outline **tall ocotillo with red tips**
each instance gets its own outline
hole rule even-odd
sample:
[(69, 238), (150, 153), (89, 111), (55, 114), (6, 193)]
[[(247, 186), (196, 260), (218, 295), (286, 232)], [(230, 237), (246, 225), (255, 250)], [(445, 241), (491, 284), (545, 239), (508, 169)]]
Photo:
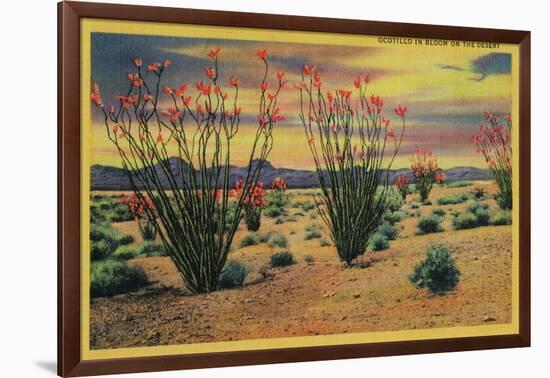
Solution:
[[(187, 82), (175, 87), (162, 83), (164, 71), (173, 63), (169, 60), (151, 63), (144, 71), (141, 58), (133, 59), (136, 71), (127, 75), (129, 85), (125, 92), (116, 96), (117, 104), (106, 108), (97, 83), (92, 84), (91, 100), (102, 112), (108, 137), (118, 152), (134, 193), (141, 202), (149, 198), (153, 205), (145, 209), (168, 253), (181, 274), (187, 288), (193, 293), (209, 292), (217, 289), (219, 276), (225, 264), (235, 233), (244, 213), (244, 203), (260, 176), (262, 168), (273, 145), (273, 129), (276, 123), (283, 120), (278, 107), (278, 95), (286, 82), (280, 72), (274, 79), (276, 84), (271, 87), (268, 81), (269, 66), (267, 51), (261, 50), (256, 54), (263, 65), (256, 127), (248, 160), (248, 167), (242, 179), (244, 189), (234, 199), (229, 196), (230, 185), (229, 172), (232, 142), (239, 132), (241, 108), (238, 104), (239, 94), (239, 79), (231, 75), (228, 85), (230, 90), (226, 91), (220, 79), (218, 59), (221, 49), (217, 48), (207, 54), (212, 64), (204, 68), (205, 78), (195, 83), (196, 93), (190, 93), (192, 88)], [(169, 159), (174, 154), (178, 159)], [(274, 87), (272, 93), (266, 90)], [(234, 211), (229, 211), (230, 204)]]
[(400, 105), (394, 110), (401, 122), (398, 133), (390, 126), (390, 119), (383, 116), (384, 100), (378, 96), (368, 96), (367, 92), (370, 76), (358, 77), (353, 83), (358, 93), (357, 100), (353, 101), (352, 90), (339, 89), (335, 92), (324, 91), (321, 75), (314, 65), (304, 65), (302, 73), (302, 80), (294, 85), (299, 92), (301, 108), (300, 117), (315, 165), (322, 195), (314, 197), (321, 216), (329, 230), (330, 236), (341, 260), (350, 266), (354, 259), (365, 253), (371, 237), (379, 226), (386, 208), (386, 196), (389, 185), (389, 171), (402, 142), (405, 129), (405, 115), (408, 109)]

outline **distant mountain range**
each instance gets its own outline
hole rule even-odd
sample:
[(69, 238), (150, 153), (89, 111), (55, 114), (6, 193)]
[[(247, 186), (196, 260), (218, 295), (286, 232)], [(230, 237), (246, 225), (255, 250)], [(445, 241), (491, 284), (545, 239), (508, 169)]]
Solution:
[[(317, 174), (313, 171), (273, 167), (270, 162), (265, 162), (263, 166), (260, 179), (265, 183), (270, 183), (275, 177), (283, 177), (288, 183), (288, 188), (310, 188), (318, 186)], [(127, 175), (124, 169), (110, 166), (98, 165), (91, 166), (91, 190), (130, 190), (131, 188)], [(491, 179), (489, 170), (471, 167), (456, 167), (444, 170), (447, 181), (468, 180), (486, 180)], [(233, 183), (239, 179), (246, 175), (246, 167), (242, 167), (230, 166), (230, 182)], [(180, 182), (180, 158), (173, 157), (169, 160), (170, 168), (174, 175), (177, 182)], [(390, 183), (393, 183), (396, 176), (401, 175), (407, 175), (412, 180), (410, 169), (397, 169), (390, 171)], [(163, 187), (168, 188), (169, 186), (165, 175), (161, 173), (162, 169), (157, 165), (156, 170), (158, 171)], [(184, 175), (187, 175), (187, 166), (183, 162), (183, 166)], [(257, 160), (251, 164), (257, 164)]]

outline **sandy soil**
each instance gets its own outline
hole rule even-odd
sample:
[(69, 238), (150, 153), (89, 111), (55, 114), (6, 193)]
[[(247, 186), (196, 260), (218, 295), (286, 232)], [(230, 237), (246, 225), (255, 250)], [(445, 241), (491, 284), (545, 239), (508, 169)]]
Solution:
[[(251, 271), (243, 288), (192, 296), (185, 292), (179, 275), (169, 257), (154, 257), (131, 260), (130, 263), (141, 265), (154, 284), (140, 292), (108, 298), (93, 299), (91, 305), (91, 347), (97, 349), (231, 340), (426, 328), (452, 326), (504, 323), (511, 321), (512, 234), (510, 226), (494, 226), (458, 231), (452, 231), (450, 215), (446, 215), (444, 233), (415, 236), (417, 214), (430, 215), (439, 196), (466, 191), (470, 188), (435, 188), (430, 197), (434, 205), (410, 209), (411, 197), (403, 208), (410, 216), (397, 225), (402, 229), (399, 238), (391, 243), (390, 249), (380, 252), (368, 252), (355, 267), (348, 268), (341, 266), (333, 246), (321, 247), (318, 239), (304, 241), (305, 227), (312, 224), (322, 225), (314, 210), (297, 217), (298, 221), (275, 224), (275, 220), (264, 217), (261, 232), (275, 231), (286, 235), (297, 264), (283, 268), (268, 268), (269, 257), (279, 249), (263, 244), (238, 249), (240, 240), (248, 233), (243, 226), (236, 235), (235, 249), (228, 257), (246, 263)], [(455, 291), (443, 296), (433, 296), (428, 291), (416, 289), (407, 278), (416, 264), (424, 258), (426, 247), (433, 242), (444, 243), (451, 248), (462, 277)], [(115, 223), (120, 230), (139, 236), (134, 222)], [(308, 191), (294, 191), (291, 201), (308, 199)], [(461, 210), (466, 204), (441, 206), (448, 213)], [(306, 254), (314, 257), (313, 264), (303, 261)], [(491, 192), (495, 192), (495, 186), (482, 183)], [(288, 208), (290, 213), (302, 212), (300, 209)]]

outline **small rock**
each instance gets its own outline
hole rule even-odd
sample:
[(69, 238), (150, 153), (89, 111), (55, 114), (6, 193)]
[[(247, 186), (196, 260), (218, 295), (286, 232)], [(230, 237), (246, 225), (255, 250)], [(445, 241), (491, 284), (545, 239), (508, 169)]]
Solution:
[(354, 293), (353, 296), (355, 298), (360, 298), (361, 296), (361, 294), (359, 293)]
[(483, 320), (485, 321), (483, 322), (489, 322), (496, 321), (496, 319), (495, 318), (488, 315), (486, 315)]

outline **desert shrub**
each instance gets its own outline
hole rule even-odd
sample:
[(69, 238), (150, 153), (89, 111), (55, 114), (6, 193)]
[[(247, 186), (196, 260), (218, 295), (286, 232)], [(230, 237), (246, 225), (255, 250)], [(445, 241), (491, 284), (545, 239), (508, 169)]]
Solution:
[(432, 210), (432, 214), (438, 216), (443, 217), (446, 213), (444, 209), (440, 208), (435, 208), (437, 209)]
[(272, 233), (267, 241), (268, 245), (272, 247), (280, 247), (282, 248), (287, 247), (288, 243), (288, 239), (283, 235), (278, 233)]
[(331, 243), (327, 240), (325, 238), (321, 238), (320, 241), (320, 246), (322, 247), (326, 247), (331, 246)]
[(114, 259), (121, 260), (127, 260), (132, 259), (140, 255), (140, 252), (138, 248), (125, 245), (121, 245), (113, 252), (112, 256)]
[(428, 246), (425, 260), (416, 265), (414, 271), (409, 277), (410, 281), (418, 288), (426, 288), (434, 294), (442, 294), (446, 292), (451, 291), (455, 288), (459, 280), (460, 273), (457, 268), (449, 250), (445, 245), (438, 244)]
[(109, 257), (113, 251), (111, 244), (105, 240), (99, 240), (97, 241), (91, 241), (90, 251), (90, 255), (91, 261), (96, 261), (105, 259)]
[(309, 240), (321, 238), (322, 236), (317, 225), (310, 225), (305, 228), (306, 233), (305, 238), (305, 240)]
[(441, 205), (451, 205), (463, 203), (467, 201), (470, 197), (467, 193), (458, 193), (460, 194), (444, 196), (438, 199), (438, 204)]
[(275, 218), (280, 216), (284, 214), (284, 210), (282, 207), (272, 206), (268, 206), (264, 211), (264, 215), (268, 217)]
[(302, 212), (297, 212), (293, 214), (295, 215), (293, 216), (298, 216), (303, 217), (306, 215)]
[(90, 206), (90, 221), (92, 224), (105, 222), (107, 219), (104, 212), (95, 204), (93, 202)]
[(307, 212), (315, 208), (315, 204), (311, 201), (307, 201), (300, 203), (299, 207), (305, 212)]
[(389, 242), (387, 238), (383, 235), (380, 233), (375, 233), (372, 238), (370, 243), (372, 251), (379, 251), (390, 248), (389, 247)]
[(275, 220), (274, 224), (278, 225), (283, 224), (285, 223), (285, 219), (281, 217), (279, 217)]
[(418, 209), (421, 205), (421, 203), (417, 202), (413, 202), (410, 204), (410, 208), (413, 209)]
[(429, 217), (424, 217), (420, 218), (418, 222), (416, 231), (417, 235), (422, 235), (431, 233), (435, 233), (443, 231), (443, 228), (441, 224), (442, 218), (436, 215), (433, 215)]
[(147, 285), (149, 282), (145, 273), (139, 266), (129, 265), (124, 262), (112, 260), (105, 260), (103, 261), (93, 262), (91, 266), (91, 278), (90, 293), (92, 297), (107, 297), (119, 294), (126, 293), (137, 290)]
[(111, 221), (116, 222), (120, 222), (133, 220), (134, 216), (131, 213), (126, 205), (117, 200), (118, 201), (113, 201), (111, 208), (111, 212), (110, 217)]
[(259, 233), (259, 239), (261, 243), (266, 243), (269, 239), (271, 235), (271, 233), (269, 232), (267, 233)]
[(291, 265), (295, 263), (294, 257), (292, 253), (289, 251), (282, 251), (284, 252), (279, 252), (272, 255), (270, 259), (271, 266), (274, 267), (282, 267)]
[(407, 217), (407, 213), (399, 210), (400, 211), (393, 211), (395, 212), (390, 211), (386, 211), (383, 217), (383, 220), (391, 225), (394, 225)]
[(288, 203), (288, 198), (287, 194), (283, 191), (271, 190), (266, 196), (268, 208), (270, 206), (281, 208), (284, 208)]
[(219, 288), (226, 289), (238, 287), (242, 287), (246, 276), (248, 274), (248, 270), (246, 266), (242, 263), (238, 261), (229, 261), (223, 269), (220, 274), (218, 284)]
[(455, 229), (457, 230), (474, 228), (478, 226), (477, 219), (476, 215), (471, 212), (467, 211), (462, 213), (461, 213), (454, 217), (453, 220), (453, 224)]
[(472, 212), (476, 217), (478, 226), (485, 226), (489, 225), (490, 217), (491, 219), (491, 215), (488, 204), (481, 204), (477, 202), (472, 204), (468, 207), (468, 211)]
[(260, 236), (258, 233), (254, 232), (255, 233), (250, 233), (248, 234), (241, 240), (240, 245), (241, 248), (259, 244), (261, 243)]
[(453, 222), (454, 228), (458, 230), (461, 229), (469, 229), (481, 226), (485, 226), (489, 225), (490, 221), (491, 215), (489, 208), (487, 204), (482, 204), (478, 202), (474, 202), (468, 206), (468, 208), (464, 212), (460, 213), (454, 217)]
[(510, 211), (506, 210), (500, 210), (493, 214), (493, 215), (490, 220), (490, 224), (495, 225), (508, 225), (512, 224), (512, 215)]
[(314, 261), (315, 260), (313, 256), (311, 255), (307, 255), (305, 256), (304, 257), (304, 261), (308, 264), (312, 264)]
[(146, 241), (138, 247), (138, 255), (142, 257), (165, 256), (167, 255), (166, 250), (163, 244), (159, 242), (147, 241)]
[(317, 219), (318, 216), (317, 213), (313, 212), (311, 213), (310, 214), (310, 219), (314, 220)]
[(157, 235), (157, 231), (153, 223), (149, 221), (144, 221), (140, 220), (139, 223), (140, 231), (141, 237), (142, 235), (143, 240), (150, 241), (155, 240)]
[(458, 180), (448, 183), (447, 186), (449, 188), (460, 188), (467, 187), (473, 185), (473, 183), (469, 181), (466, 181)]
[(388, 210), (392, 212), (394, 212), (399, 211), (404, 202), (403, 198), (399, 193), (394, 187), (388, 187), (386, 191), (385, 205)]
[(290, 215), (288, 216), (284, 219), (288, 222), (297, 222), (297, 218), (293, 215)]
[(384, 236), (386, 239), (391, 240), (395, 240), (399, 234), (399, 230), (388, 223), (383, 223), (379, 226), (378, 231), (378, 233)]
[(129, 234), (127, 234), (120, 236), (120, 238), (118, 240), (118, 244), (121, 245), (128, 245), (134, 242), (135, 241), (133, 236)]
[(474, 199), (479, 200), (483, 199), (485, 197), (486, 193), (485, 189), (481, 187), (477, 186), (469, 190), (469, 192), (473, 197)]
[(112, 244), (117, 244), (120, 236), (116, 230), (111, 227), (107, 225), (97, 224), (92, 224), (90, 230), (90, 240), (95, 241), (104, 240)]

